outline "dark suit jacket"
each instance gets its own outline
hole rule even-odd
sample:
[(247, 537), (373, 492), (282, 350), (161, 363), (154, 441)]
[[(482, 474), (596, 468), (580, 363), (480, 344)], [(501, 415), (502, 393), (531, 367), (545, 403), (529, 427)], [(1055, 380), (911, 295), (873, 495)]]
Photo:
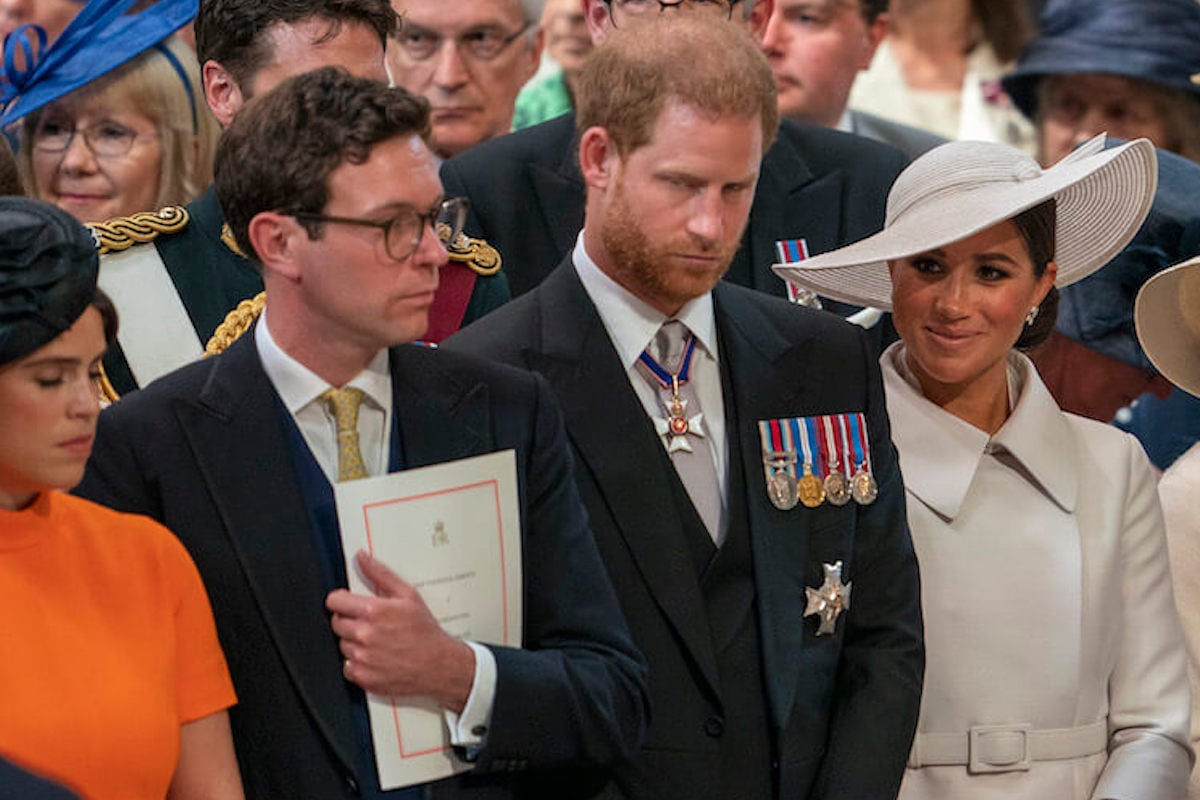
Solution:
[[(769, 270), (774, 261), (776, 240), (805, 238), (813, 256), (865, 237), (882, 228), (887, 191), (907, 162), (902, 154), (883, 144), (839, 132), (785, 121), (774, 143), (765, 155), (744, 241), (726, 277), (731, 282), (784, 297), (786, 284)], [(472, 202), (466, 230), (473, 236), (482, 236), (501, 251), (513, 297), (533, 289), (569, 254), (583, 223), (586, 190), (579, 169), (575, 143), (575, 117), (573, 113), (515, 133), (484, 142), (445, 162), (440, 171), (447, 194), (468, 196)]]
[[(741, 449), (761, 635), (761, 662), (776, 739), (779, 798), (893, 798), (903, 773), (917, 719), (924, 664), (917, 564), (906, 523), (903, 487), (886, 414), (878, 365), (862, 331), (836, 317), (723, 283), (713, 291), (722, 368), (727, 377), (725, 403), (735, 409), (735, 424), (728, 428), (728, 447)], [(560, 402), (576, 459), (576, 476), (598, 542), (636, 641), (650, 661), (651, 700), (655, 713), (643, 750), (616, 779), (631, 797), (715, 798), (716, 760), (704, 720), (722, 712), (714, 655), (699, 587), (680, 533), (682, 520), (670, 503), (669, 476), (656, 469), (662, 446), (634, 392), (598, 314), (568, 258), (540, 287), (453, 336), (445, 346), (521, 366), (545, 376)], [(757, 420), (865, 411), (880, 494), (874, 505), (776, 510), (766, 492)], [(853, 583), (850, 607), (833, 636), (815, 636), (816, 618), (804, 619), (805, 587), (823, 583), (822, 563), (844, 562), (844, 579)]]
[[(280, 402), (261, 365), (252, 335), (244, 336), (222, 356), (185, 367), (107, 409), (101, 416), (94, 452), (78, 493), (112, 507), (150, 515), (172, 529), (187, 547), (205, 580), (239, 700), (230, 716), (248, 799), (351, 798), (358, 794), (357, 760), (350, 705), (337, 645), (324, 604), (326, 588), (311, 522), (286, 441)], [(644, 663), (633, 645), (595, 547), (574, 483), (558, 410), (544, 384), (519, 371), (436, 350), (407, 346), (392, 350), (393, 392), (407, 466), (414, 467), (510, 448), (516, 449), (523, 537), (524, 649), (494, 647), (498, 674), (490, 733), (473, 772), (440, 784), (437, 797), (509, 797), (527, 770), (610, 761), (638, 743), (645, 720)]]

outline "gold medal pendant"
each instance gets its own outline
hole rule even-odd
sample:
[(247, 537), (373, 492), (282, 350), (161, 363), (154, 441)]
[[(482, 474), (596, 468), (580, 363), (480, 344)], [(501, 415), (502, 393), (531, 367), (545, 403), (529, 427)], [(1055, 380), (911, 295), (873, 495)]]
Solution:
[(798, 483), (799, 500), (806, 508), (816, 508), (824, 502), (826, 494), (823, 482), (813, 474), (809, 463), (804, 463), (803, 468), (803, 474)]
[(835, 468), (826, 477), (824, 483), (826, 498), (831, 505), (842, 507), (851, 501), (851, 490), (850, 483), (844, 474)]
[(768, 494), (773, 506), (782, 511), (788, 511), (795, 507), (799, 498), (796, 481), (785, 468), (777, 471), (772, 474), (767, 484)]
[(854, 476), (851, 482), (851, 493), (855, 501), (862, 505), (869, 505), (876, 500), (878, 493), (878, 488), (875, 480), (871, 474), (865, 470), (865, 465), (860, 465), (859, 470)]

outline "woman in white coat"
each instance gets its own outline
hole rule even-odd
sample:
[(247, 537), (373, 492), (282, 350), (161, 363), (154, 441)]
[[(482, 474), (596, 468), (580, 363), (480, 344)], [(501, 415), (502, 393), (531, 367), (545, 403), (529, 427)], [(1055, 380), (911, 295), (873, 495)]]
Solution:
[(975, 142), (950, 142), (915, 161), (889, 193), (886, 228), (874, 237), (777, 271), (792, 282), (839, 300), (891, 310), (900, 339), (881, 358), (891, 420), (908, 494), (908, 517), (922, 572), (927, 662), (920, 720), (900, 797), (956, 800), (1104, 798), (1174, 800), (1183, 796), (1193, 756), (1188, 737), (1189, 705), (1185, 652), (1174, 607), (1163, 528), (1151, 468), (1135, 439), (1113, 428), (1060, 411), (1020, 348), (1034, 344), (1052, 329), (1057, 290), (1106, 264), (1132, 238), (1150, 207), (1156, 180), (1154, 149), (1145, 139), (1104, 152), (1096, 139), (1048, 171), (1008, 146)]

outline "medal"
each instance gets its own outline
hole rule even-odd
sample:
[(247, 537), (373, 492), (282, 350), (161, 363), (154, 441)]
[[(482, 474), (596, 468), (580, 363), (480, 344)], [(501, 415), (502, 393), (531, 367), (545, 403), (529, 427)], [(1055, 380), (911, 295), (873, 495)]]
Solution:
[(670, 397), (665, 403), (666, 419), (654, 419), (656, 431), (663, 440), (669, 454), (681, 451), (694, 452), (688, 436), (705, 437), (702, 429), (703, 411), (689, 418), (686, 413), (688, 401), (680, 397), (680, 388), (689, 381), (690, 369), (696, 346), (695, 336), (689, 334), (679, 369), (676, 373), (669, 372), (645, 350), (637, 359), (656, 380), (661, 388), (670, 392)]
[[(809, 251), (805, 238), (787, 240), (778, 240), (775, 244), (775, 250), (777, 258), (780, 263), (794, 263), (802, 261), (809, 257)], [(789, 282), (786, 287), (789, 300), (795, 304), (817, 309), (822, 309), (822, 304), (818, 295), (811, 290)]]
[(832, 505), (840, 507), (845, 505), (851, 500), (851, 490), (850, 483), (842, 472), (834, 470), (825, 478), (824, 487), (826, 498)]
[(852, 584), (842, 582), (842, 561), (838, 561), (833, 564), (823, 563), (824, 580), (821, 586), (816, 589), (805, 587), (807, 602), (803, 617), (816, 615), (819, 619), (818, 636), (835, 634), (837, 617), (850, 607), (850, 594)]
[(788, 511), (795, 507), (799, 498), (796, 481), (785, 468), (774, 472), (767, 481), (768, 496), (774, 506), (782, 511)]
[(803, 474), (797, 483), (797, 487), (800, 501), (805, 507), (816, 508), (824, 502), (826, 494), (823, 482), (812, 473), (810, 465), (806, 462), (803, 466)]
[(803, 456), (802, 475), (797, 482), (800, 502), (807, 508), (815, 508), (821, 505), (825, 499), (825, 491), (823, 483), (820, 477), (813, 474), (814, 452), (817, 443), (814, 430), (810, 427), (812, 422), (811, 418), (794, 418), (789, 421), (794, 437), (800, 441), (801, 449)]
[(865, 465), (860, 465), (860, 469), (854, 476), (851, 482), (851, 492), (854, 500), (861, 505), (868, 505), (874, 502), (878, 494), (878, 490), (876, 482), (872, 475), (865, 469)]
[(845, 505), (850, 501), (851, 497), (849, 482), (844, 474), (840, 470), (839, 445), (838, 439), (834, 431), (833, 416), (824, 416), (820, 419), (824, 430), (827, 456), (828, 473), (824, 482), (826, 498), (832, 505), (840, 507)]
[(850, 438), (854, 453), (854, 462), (858, 467), (851, 479), (851, 495), (855, 501), (861, 505), (868, 505), (874, 502), (878, 495), (878, 486), (871, 472), (869, 439), (864, 415), (860, 412), (848, 416)]

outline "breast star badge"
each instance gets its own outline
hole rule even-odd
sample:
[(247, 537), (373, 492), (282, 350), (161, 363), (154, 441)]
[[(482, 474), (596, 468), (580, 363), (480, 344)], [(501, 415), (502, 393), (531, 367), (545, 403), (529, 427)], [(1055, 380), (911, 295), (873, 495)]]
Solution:
[(807, 605), (803, 617), (817, 615), (820, 621), (816, 635), (832, 635), (835, 631), (836, 622), (839, 615), (850, 606), (851, 583), (842, 583), (842, 561), (838, 561), (833, 564), (823, 563), (824, 583), (817, 590), (806, 586)]

